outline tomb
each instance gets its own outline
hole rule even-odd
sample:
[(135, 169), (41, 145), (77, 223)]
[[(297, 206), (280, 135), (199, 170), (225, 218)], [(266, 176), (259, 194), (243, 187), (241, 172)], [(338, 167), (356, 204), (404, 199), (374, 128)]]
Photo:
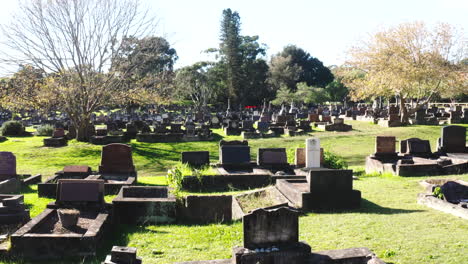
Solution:
[(115, 223), (132, 224), (149, 224), (170, 223), (175, 221), (176, 211), (176, 200), (167, 187), (123, 186), (118, 195), (112, 200), (113, 208), (113, 215)]
[[(95, 256), (97, 250), (109, 224), (109, 205), (105, 204), (104, 199), (104, 181), (100, 180), (82, 180), (69, 179), (65, 180), (59, 180), (56, 202), (50, 203), (45, 210), (14, 233), (11, 237), (11, 250), (13, 254), (29, 259), (60, 259), (68, 257), (74, 257)], [(75, 223), (71, 223), (66, 219), (75, 215)]]
[(425, 186), (426, 193), (419, 193), (417, 200), (419, 204), (422, 204), (437, 210), (457, 216), (468, 220), (468, 182), (460, 180), (453, 180), (449, 179), (437, 180), (432, 179), (419, 182), (424, 188)]
[(58, 128), (54, 130), (52, 137), (43, 139), (44, 145), (44, 146), (49, 147), (59, 147), (66, 146), (68, 141), (67, 137), (65, 136), (65, 132), (63, 128)]
[(219, 144), (219, 162), (222, 167), (226, 169), (239, 169), (243, 170), (246, 169), (251, 169), (252, 166), (250, 158), (250, 148), (247, 141), (227, 141), (221, 140)]
[[(413, 138), (400, 141), (400, 153), (395, 152), (395, 137), (384, 137), (378, 136), (376, 139), (376, 152), (366, 158), (366, 172), (371, 173), (375, 172), (382, 173), (388, 172), (400, 176), (422, 176), (452, 174), (462, 174), (468, 172), (468, 155), (465, 153), (457, 153), (466, 149), (465, 136), (465, 127), (458, 127), (450, 126), (442, 128), (442, 138), (438, 139), (439, 145), (439, 152), (431, 153), (430, 141)], [(455, 153), (449, 153), (453, 150)]]
[(36, 183), (41, 181), (41, 175), (39, 174), (32, 176), (28, 174), (17, 174), (16, 167), (16, 159), (15, 155), (11, 152), (0, 152), (0, 193), (4, 194), (13, 193), (18, 193), (22, 185), (27, 185)]
[(137, 248), (127, 247), (113, 246), (110, 255), (107, 255), (105, 261), (101, 263), (104, 264), (140, 264), (142, 263), (142, 259), (138, 257), (137, 256)]
[(368, 248), (354, 248), (341, 250), (325, 251), (313, 253), (310, 246), (307, 243), (299, 241), (299, 211), (287, 206), (281, 205), (257, 209), (247, 214), (242, 217), (243, 227), (243, 246), (234, 247), (232, 250), (232, 259), (205, 261), (183, 262), (179, 264), (207, 264), (211, 263), (222, 264), (256, 264), (260, 263), (297, 264), (328, 264), (339, 263), (362, 264), (374, 263), (375, 264), (385, 264), (381, 260), (376, 257)]
[(344, 124), (344, 119), (342, 118), (334, 118), (332, 124), (322, 123), (320, 123), (316, 126), (320, 129), (322, 129), (326, 131), (333, 131), (346, 132), (352, 130), (352, 126), (350, 125)]

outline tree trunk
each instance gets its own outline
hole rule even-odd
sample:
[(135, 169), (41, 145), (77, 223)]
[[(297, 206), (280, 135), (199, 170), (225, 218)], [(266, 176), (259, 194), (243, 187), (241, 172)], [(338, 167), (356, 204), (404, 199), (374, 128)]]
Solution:
[(406, 99), (404, 97), (400, 96), (400, 120), (402, 124), (409, 124), (409, 115), (408, 111), (406, 107)]
[(90, 122), (90, 118), (85, 118), (74, 121), (74, 123), (76, 127), (76, 140), (79, 141), (84, 142), (88, 142), (90, 138), (89, 139), (89, 135), (88, 131)]

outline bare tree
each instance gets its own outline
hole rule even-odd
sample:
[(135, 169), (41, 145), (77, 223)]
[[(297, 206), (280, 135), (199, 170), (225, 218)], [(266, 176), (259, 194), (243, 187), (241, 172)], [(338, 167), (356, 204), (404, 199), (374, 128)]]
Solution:
[[(4, 43), (13, 53), (3, 55), (3, 62), (18, 65), (31, 65), (35, 68), (42, 70), (48, 76), (44, 86), (40, 87), (35, 94), (42, 97), (47, 97), (67, 113), (77, 129), (77, 140), (87, 140), (87, 131), (92, 113), (102, 106), (124, 102), (128, 98), (141, 98), (131, 95), (138, 92), (121, 85), (122, 77), (127, 73), (109, 71), (113, 58), (122, 50), (122, 39), (129, 36), (137, 38), (141, 38), (152, 34), (155, 27), (156, 20), (148, 14), (147, 9), (143, 10), (138, 0), (32, 0), (20, 2), (20, 11), (13, 18), (12, 23), (2, 28), (6, 38)], [(22, 95), (18, 91), (15, 96)], [(132, 66), (126, 69), (132, 71)]]

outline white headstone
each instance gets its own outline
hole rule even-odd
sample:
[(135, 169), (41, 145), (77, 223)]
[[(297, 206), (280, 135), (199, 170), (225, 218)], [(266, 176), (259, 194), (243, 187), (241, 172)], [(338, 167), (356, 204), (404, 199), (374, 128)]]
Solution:
[(309, 168), (319, 168), (320, 166), (320, 140), (317, 138), (310, 138), (306, 139), (306, 167)]

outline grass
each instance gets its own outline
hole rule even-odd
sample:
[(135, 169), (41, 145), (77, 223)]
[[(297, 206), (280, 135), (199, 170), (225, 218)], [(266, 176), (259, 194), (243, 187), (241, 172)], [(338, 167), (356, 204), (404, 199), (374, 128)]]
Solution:
[[(418, 185), (418, 181), (427, 178), (407, 178), (389, 175), (365, 174), (362, 167), (366, 156), (374, 151), (375, 135), (389, 135), (396, 136), (398, 140), (414, 137), (430, 140), (434, 151), (436, 139), (440, 136), (440, 126), (420, 126), (385, 128), (364, 122), (349, 121), (355, 129), (349, 132), (313, 132), (312, 135), (319, 137), (324, 148), (343, 157), (361, 178), (354, 182), (354, 188), (362, 192), (362, 206), (359, 210), (321, 213), (310, 213), (300, 217), (300, 239), (310, 244), (314, 251), (355, 247), (368, 247), (386, 262), (399, 263), (459, 264), (465, 262), (468, 249), (468, 221), (417, 204), (416, 195), (424, 189)], [(142, 257), (145, 263), (170, 263), (193, 260), (202, 260), (230, 258), (232, 246), (242, 245), (242, 225), (240, 221), (227, 224), (193, 225), (119, 226), (101, 246), (97, 257), (63, 262), (61, 263), (100, 263), (113, 245), (132, 246), (138, 248), (138, 255)], [(0, 145), (1, 151), (12, 151), (17, 157), (18, 173), (42, 174), (46, 177), (61, 169), (66, 165), (79, 164), (89, 165), (96, 170), (99, 163), (101, 147), (74, 141), (69, 142), (69, 146), (62, 148), (50, 148), (42, 147), (42, 137), (12, 138)], [(212, 163), (218, 159), (218, 142), (222, 137), (218, 134), (215, 140), (207, 142), (167, 143), (145, 143), (131, 142), (134, 160), (139, 176), (138, 180), (140, 185), (167, 185), (165, 176), (167, 170), (179, 162), (181, 151), (196, 150), (209, 150)], [(260, 147), (286, 147), (288, 151), (288, 159), (291, 163), (294, 159), (294, 147), (304, 147), (305, 137), (286, 137), (249, 140), (252, 151), (252, 158), (256, 157), (256, 149)], [(40, 213), (51, 199), (37, 197), (37, 187), (33, 185), (23, 190), (26, 204), (31, 211), (32, 218)], [(430, 178), (456, 178), (468, 181), (468, 174)], [(241, 138), (229, 136), (224, 138), (229, 140)], [(4, 263), (23, 263), (20, 261), (5, 261)], [(106, 201), (110, 201), (114, 196), (106, 196)], [(233, 194), (242, 193), (238, 191), (227, 192)], [(214, 132), (220, 134), (220, 129)]]

